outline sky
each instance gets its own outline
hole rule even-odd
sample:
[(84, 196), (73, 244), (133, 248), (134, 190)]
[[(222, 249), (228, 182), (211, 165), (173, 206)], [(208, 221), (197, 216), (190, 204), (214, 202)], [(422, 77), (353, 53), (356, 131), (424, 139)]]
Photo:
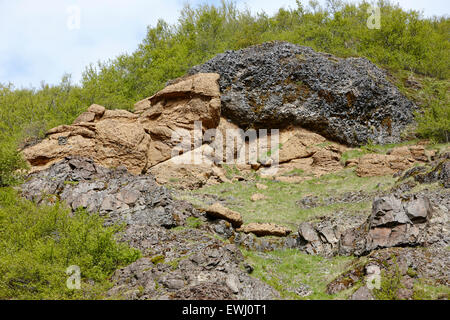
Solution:
[[(176, 23), (180, 12), (186, 2), (195, 5), (202, 3), (219, 4), (221, 0), (51, 0), (0, 0), (0, 84), (13, 83), (16, 88), (27, 87), (39, 87), (41, 82), (57, 85), (65, 73), (71, 74), (74, 82), (78, 82), (85, 67), (98, 61), (106, 61), (124, 53), (132, 53), (145, 36), (147, 26), (154, 26), (160, 18), (170, 23)], [(446, 0), (395, 0), (405, 9), (423, 10), (425, 16), (442, 15), (450, 15), (450, 2)], [(296, 0), (234, 0), (239, 8), (249, 8), (253, 13), (264, 11), (269, 14), (275, 13), (280, 7), (296, 8)], [(319, 0), (323, 5), (326, 0)], [(307, 0), (301, 2), (307, 4)]]

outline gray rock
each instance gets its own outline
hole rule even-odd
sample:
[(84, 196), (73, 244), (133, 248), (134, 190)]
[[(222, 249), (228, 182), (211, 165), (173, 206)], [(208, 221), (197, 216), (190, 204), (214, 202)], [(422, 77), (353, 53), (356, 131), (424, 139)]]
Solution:
[(350, 300), (374, 300), (374, 298), (372, 294), (369, 289), (365, 286), (362, 286), (354, 292), (350, 298)]
[[(22, 185), (22, 196), (41, 203), (46, 201), (47, 195), (53, 195), (58, 197), (74, 210), (81, 207), (93, 214), (99, 214), (105, 217), (106, 224), (126, 223), (126, 229), (118, 235), (118, 239), (141, 251), (146, 258), (142, 258), (129, 265), (116, 271), (112, 277), (115, 284), (108, 294), (112, 297), (124, 297), (128, 299), (269, 299), (279, 298), (279, 294), (271, 287), (250, 276), (243, 265), (244, 258), (236, 245), (224, 243), (216, 237), (214, 229), (218, 228), (223, 234), (234, 234), (233, 230), (220, 223), (209, 223), (207, 218), (187, 202), (174, 200), (169, 190), (157, 184), (151, 175), (133, 176), (123, 169), (110, 170), (96, 165), (92, 160), (75, 157), (69, 157), (45, 170), (31, 175), (26, 183)], [(201, 218), (205, 225), (196, 229), (188, 228), (177, 230), (174, 226), (186, 226), (187, 217)]]
[(219, 73), (222, 105), (222, 114), (240, 126), (267, 129), (284, 127), (292, 124), (302, 126), (333, 140), (350, 145), (366, 144), (370, 140), (376, 143), (389, 143), (401, 141), (400, 135), (405, 126), (412, 122), (414, 105), (400, 93), (398, 89), (388, 81), (386, 73), (364, 58), (353, 58), (341, 59), (329, 54), (315, 52), (313, 49), (284, 42), (270, 42), (237, 51), (228, 51), (217, 56), (204, 64), (192, 68), (188, 73), (211, 72)]
[(444, 247), (450, 243), (449, 213), (450, 205), (450, 193), (445, 189), (430, 191), (425, 190), (416, 194), (401, 196), (392, 195), (381, 197), (376, 197), (373, 202), (372, 211), (369, 217), (365, 218), (361, 215), (349, 215), (337, 213), (332, 217), (325, 217), (321, 221), (313, 223), (307, 222), (300, 224), (298, 232), (299, 238), (298, 247), (307, 253), (325, 256), (342, 255), (366, 255), (377, 249), (395, 247), (437, 246)]

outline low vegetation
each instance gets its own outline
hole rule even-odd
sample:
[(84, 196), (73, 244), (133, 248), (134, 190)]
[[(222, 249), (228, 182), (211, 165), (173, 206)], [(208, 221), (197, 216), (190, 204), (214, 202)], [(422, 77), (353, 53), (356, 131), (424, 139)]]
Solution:
[[(348, 4), (341, 1), (328, 1), (328, 6), (322, 7), (314, 0), (307, 6), (298, 0), (296, 8), (282, 9), (272, 16), (263, 13), (253, 14), (248, 10), (239, 11), (232, 2), (224, 1), (219, 5), (185, 6), (177, 24), (170, 25), (161, 19), (156, 26), (149, 26), (145, 37), (135, 52), (119, 56), (111, 60), (90, 65), (85, 70), (80, 84), (73, 84), (68, 74), (56, 85), (43, 84), (38, 88), (17, 88), (12, 84), (0, 84), (0, 299), (101, 299), (110, 285), (109, 278), (114, 270), (137, 259), (140, 253), (115, 240), (119, 227), (104, 227), (100, 217), (81, 211), (72, 214), (60, 204), (38, 205), (20, 198), (11, 187), (20, 182), (22, 170), (27, 168), (18, 148), (35, 143), (42, 138), (47, 130), (58, 125), (70, 123), (93, 102), (111, 109), (131, 109), (135, 102), (160, 90), (168, 80), (181, 76), (191, 67), (227, 50), (235, 50), (273, 40), (287, 41), (344, 57), (363, 56), (389, 71), (391, 80), (421, 108), (416, 113), (417, 125), (404, 135), (406, 139), (425, 137), (448, 145), (450, 125), (449, 102), (450, 43), (448, 38), (450, 19), (446, 17), (423, 18), (417, 11), (406, 11), (387, 1), (379, 1), (382, 17), (382, 29), (369, 30), (366, 25), (368, 3)], [(305, 196), (314, 195), (321, 199), (356, 190), (374, 192), (390, 188), (395, 183), (392, 177), (358, 178), (351, 168), (343, 171), (293, 184), (261, 179), (256, 180), (269, 186), (268, 190), (257, 190), (255, 180), (211, 186), (179, 195), (198, 205), (205, 204), (205, 194), (224, 200), (230, 208), (241, 212), (246, 222), (274, 222), (295, 229), (300, 222), (342, 210), (356, 214), (368, 212), (370, 203), (320, 205), (311, 209), (300, 208), (296, 202)], [(294, 250), (265, 253), (243, 252), (255, 266), (254, 275), (278, 289), (284, 298), (302, 298), (295, 289), (302, 284), (308, 285), (313, 292), (309, 298), (337, 298), (324, 294), (326, 283), (338, 274), (350, 258), (337, 257), (330, 259), (305, 255)], [(66, 285), (66, 268), (76, 264), (81, 268), (82, 290), (69, 290)], [(342, 161), (357, 157), (369, 152), (386, 152), (389, 146), (367, 146), (344, 153)], [(416, 298), (435, 297), (442, 293), (422, 283)], [(263, 193), (268, 199), (255, 202), (249, 201), (253, 193)], [(201, 227), (201, 220), (188, 220), (188, 227)], [(234, 168), (228, 168), (227, 176), (239, 174)], [(303, 175), (299, 170), (289, 174)]]
[(342, 257), (326, 258), (306, 254), (294, 249), (280, 250), (264, 253), (243, 250), (243, 254), (247, 260), (254, 268), (252, 275), (260, 279), (275, 288), (280, 294), (282, 299), (337, 299), (345, 297), (348, 293), (346, 290), (335, 295), (330, 295), (326, 293), (327, 284), (344, 271), (353, 258), (351, 257)]
[[(367, 214), (371, 207), (371, 201), (364, 201), (357, 203), (336, 203), (328, 205), (319, 204), (313, 208), (301, 208), (297, 202), (307, 196), (317, 196), (319, 203), (323, 198), (335, 197), (347, 192), (363, 190), (368, 193), (386, 190), (394, 185), (395, 179), (391, 177), (369, 177), (361, 178), (356, 176), (353, 169), (346, 169), (339, 172), (325, 175), (298, 183), (288, 183), (267, 179), (256, 178), (251, 180), (207, 186), (197, 190), (180, 192), (178, 197), (191, 202), (198, 207), (205, 207), (207, 203), (222, 200), (226, 206), (241, 213), (245, 222), (268, 222), (286, 226), (295, 230), (300, 222), (331, 214), (342, 209), (351, 214)], [(257, 193), (264, 194), (267, 198), (259, 201), (251, 202), (251, 196)], [(262, 183), (269, 187), (265, 190), (261, 190), (256, 187), (256, 183)]]
[[(116, 269), (129, 264), (139, 258), (140, 252), (116, 241), (115, 234), (121, 229), (118, 227), (104, 227), (102, 219), (97, 215), (90, 215), (84, 211), (78, 211), (72, 214), (60, 204), (38, 206), (32, 202), (19, 198), (14, 190), (10, 188), (1, 188), (0, 193), (0, 299), (96, 299), (105, 298), (104, 293), (111, 285), (109, 278)], [(66, 272), (67, 268), (74, 265), (79, 266), (81, 273), (81, 290), (69, 289), (66, 284), (69, 276)]]

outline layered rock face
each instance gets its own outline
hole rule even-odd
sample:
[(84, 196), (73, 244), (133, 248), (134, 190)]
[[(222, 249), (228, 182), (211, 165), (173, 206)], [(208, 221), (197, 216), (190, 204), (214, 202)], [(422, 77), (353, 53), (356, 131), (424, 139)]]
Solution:
[(44, 169), (70, 155), (76, 155), (92, 158), (97, 163), (107, 167), (117, 167), (123, 164), (132, 174), (139, 174), (145, 172), (152, 167), (171, 158), (173, 149), (182, 142), (189, 145), (183, 147), (189, 150), (194, 148), (194, 141), (185, 139), (180, 142), (182, 136), (177, 139), (171, 139), (175, 132), (183, 132), (193, 137), (194, 126), (196, 121), (201, 121), (200, 132), (218, 126), (220, 119), (220, 94), (217, 81), (219, 76), (215, 74), (200, 74), (182, 79), (151, 97), (137, 103), (135, 113), (124, 110), (106, 110), (103, 106), (93, 105), (76, 119), (72, 125), (64, 125), (51, 129), (47, 134), (47, 138), (39, 144), (23, 149), (23, 155), (31, 165), (33, 171)]
[(341, 59), (329, 54), (315, 52), (311, 48), (298, 46), (283, 42), (272, 42), (236, 51), (228, 51), (199, 66), (192, 68), (189, 73), (212, 72), (220, 74), (220, 85), (223, 114), (241, 127), (280, 128), (293, 123), (318, 133), (330, 139), (349, 145), (360, 145), (372, 141), (380, 144), (398, 142), (402, 131), (413, 119), (413, 104), (402, 95), (395, 86), (388, 81), (386, 73), (364, 58), (353, 58)]

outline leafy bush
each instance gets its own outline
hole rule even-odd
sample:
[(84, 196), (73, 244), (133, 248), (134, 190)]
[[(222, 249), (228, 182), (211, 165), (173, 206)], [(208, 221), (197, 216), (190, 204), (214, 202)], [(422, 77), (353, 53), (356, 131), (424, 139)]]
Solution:
[(450, 107), (449, 84), (440, 85), (440, 86), (436, 84), (430, 88), (427, 88), (427, 99), (425, 107), (422, 112), (417, 114), (416, 119), (418, 124), (417, 133), (423, 137), (430, 138), (438, 142), (449, 142), (450, 138)]
[(20, 177), (20, 170), (27, 167), (25, 162), (21, 155), (17, 150), (17, 140), (0, 132), (0, 187), (10, 185), (16, 183)]
[[(113, 271), (136, 260), (140, 254), (137, 250), (129, 248), (126, 244), (115, 242), (115, 234), (119, 231), (119, 227), (104, 227), (102, 219), (97, 215), (90, 215), (83, 211), (78, 211), (72, 215), (68, 209), (63, 208), (60, 204), (39, 206), (29, 201), (20, 198), (12, 188), (1, 188), (0, 193), (0, 299), (87, 299), (102, 298), (102, 293), (111, 286), (108, 278)], [(72, 265), (80, 266), (82, 283), (81, 290), (71, 290), (67, 288), (66, 283), (68, 276), (65, 269)]]

